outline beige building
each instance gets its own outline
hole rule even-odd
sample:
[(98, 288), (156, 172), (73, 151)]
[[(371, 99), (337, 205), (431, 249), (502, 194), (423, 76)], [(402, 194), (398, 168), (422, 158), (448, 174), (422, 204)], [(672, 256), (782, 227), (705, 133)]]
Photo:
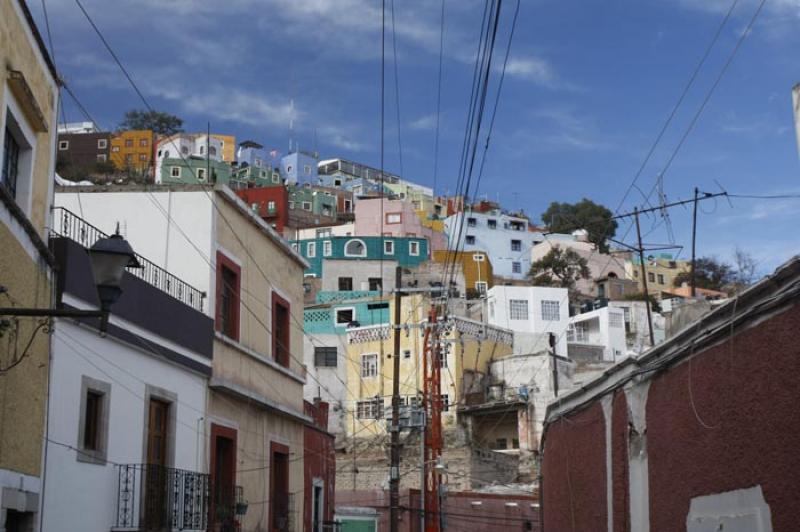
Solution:
[[(310, 420), (304, 413), (302, 389), (305, 379), (302, 318), (303, 298), (303, 273), (308, 263), (226, 186), (151, 186), (81, 187), (80, 202), (87, 218), (104, 227), (118, 220), (127, 239), (136, 250), (206, 294), (203, 310), (215, 320), (212, 375), (208, 385), (207, 416), (198, 422), (206, 439), (203, 462), (215, 487), (212, 493), (212, 516), (218, 523), (224, 516), (214, 514), (216, 508), (229, 508), (235, 485), (241, 489), (237, 496), (250, 505), (240, 522), (243, 530), (277, 530), (288, 522), (295, 531), (303, 519), (303, 427)], [(78, 195), (71, 186), (56, 193), (56, 203), (72, 211), (78, 209)]]
[[(645, 273), (647, 277), (648, 291), (652, 294), (658, 295), (663, 291), (672, 291), (675, 287), (674, 283), (675, 279), (679, 274), (691, 271), (691, 265), (690, 261), (673, 260), (671, 257), (649, 257), (645, 259)], [(625, 267), (626, 277), (638, 283), (639, 291), (643, 291), (643, 284), (641, 276), (641, 266), (637, 256), (633, 256), (631, 259), (625, 262)]]
[[(46, 244), (52, 199), (55, 162), (57, 75), (24, 0), (0, 0), (0, 63), (2, 70), (2, 87), (0, 91), (0, 129), (4, 140), (0, 145), (0, 250), (0, 307), (49, 308), (52, 304), (53, 258)], [(40, 502), (42, 450), (48, 388), (49, 354), (49, 337), (40, 318), (0, 316), (0, 530), (34, 530)]]

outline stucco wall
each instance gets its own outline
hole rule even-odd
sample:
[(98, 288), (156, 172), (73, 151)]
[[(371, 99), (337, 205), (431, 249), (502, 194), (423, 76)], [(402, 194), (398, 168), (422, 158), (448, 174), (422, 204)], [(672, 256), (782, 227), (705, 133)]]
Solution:
[[(355, 234), (363, 236), (379, 236), (390, 233), (394, 236), (423, 236), (429, 240), (431, 250), (447, 249), (447, 240), (445, 234), (424, 226), (417, 215), (411, 202), (403, 200), (392, 200), (383, 198), (357, 200), (355, 207)], [(388, 213), (401, 214), (401, 223), (393, 224), (386, 223), (386, 217)]]
[[(344, 336), (335, 334), (304, 335), (303, 353), (305, 362), (309, 376), (304, 386), (303, 395), (306, 400), (311, 401), (318, 396), (329, 404), (328, 415), (328, 430), (338, 436), (345, 434), (345, 411), (347, 407), (347, 392), (346, 387), (349, 362)], [(336, 367), (316, 367), (314, 363), (314, 349), (321, 346), (336, 347), (338, 355)]]

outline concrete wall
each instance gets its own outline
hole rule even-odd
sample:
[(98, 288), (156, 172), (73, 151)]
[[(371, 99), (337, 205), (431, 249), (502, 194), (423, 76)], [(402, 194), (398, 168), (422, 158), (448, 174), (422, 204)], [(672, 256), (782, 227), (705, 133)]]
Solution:
[[(604, 307), (592, 311), (570, 317), (570, 326), (575, 329), (573, 334), (568, 336), (568, 343), (584, 344), (601, 347), (603, 351), (603, 360), (613, 362), (626, 355), (626, 339), (624, 318), (622, 309), (611, 307)], [(579, 334), (581, 327), (583, 332)]]
[(369, 291), (369, 278), (382, 278), (383, 288), (388, 291), (395, 286), (395, 273), (397, 262), (390, 260), (381, 261), (377, 260), (343, 260), (327, 259), (324, 263), (324, 269), (322, 279), (322, 291), (339, 291), (338, 279), (343, 276), (352, 278), (353, 291)]
[(576, 290), (582, 294), (592, 295), (596, 293), (594, 282), (595, 280), (612, 274), (619, 278), (624, 278), (626, 274), (624, 261), (614, 256), (597, 251), (596, 245), (589, 242), (564, 240), (551, 240), (549, 238), (531, 248), (531, 261), (535, 262), (541, 259), (555, 247), (563, 249), (570, 249), (586, 260), (590, 275), (588, 279), (580, 279), (576, 284)]
[[(379, 236), (390, 233), (394, 236), (423, 236), (429, 240), (431, 250), (447, 249), (447, 240), (444, 234), (423, 226), (421, 220), (417, 215), (411, 202), (403, 200), (395, 200), (383, 198), (374, 199), (363, 199), (357, 202), (355, 208), (356, 219), (355, 224), (355, 234), (366, 236)], [(394, 224), (386, 223), (388, 214), (399, 214), (402, 222)]]
[[(303, 390), (303, 395), (306, 400), (311, 401), (317, 397), (329, 404), (327, 426), (329, 431), (338, 437), (345, 434), (345, 411), (347, 407), (347, 384), (349, 360), (347, 356), (347, 348), (344, 336), (335, 334), (304, 335), (303, 344), (304, 361), (308, 374)], [(326, 346), (338, 348), (337, 367), (315, 367), (314, 356), (315, 347)]]
[[(556, 353), (561, 356), (567, 356), (566, 333), (568, 322), (568, 290), (560, 288), (509, 286), (495, 286), (489, 290), (487, 299), (489, 310), (488, 323), (520, 332), (541, 334), (552, 333), (556, 335)], [(509, 300), (528, 300), (528, 320), (510, 319)], [(542, 320), (542, 304), (545, 300), (559, 302), (560, 319), (556, 321)], [(549, 350), (549, 345), (545, 344), (544, 348)]]
[[(171, 467), (200, 472), (207, 472), (205, 424), (206, 378), (157, 357), (148, 350), (119, 341), (110, 336), (102, 337), (95, 331), (59, 320), (53, 343), (50, 409), (48, 438), (52, 441), (47, 448), (47, 479), (43, 513), (43, 530), (61, 531), (65, 529), (95, 531), (109, 530), (116, 522), (119, 472), (113, 462), (127, 464), (146, 463), (146, 422), (148, 414), (148, 388), (166, 391), (173, 399), (170, 409), (174, 424), (174, 434), (169, 445), (167, 462)], [(107, 383), (111, 390), (107, 393), (108, 433), (107, 462), (98, 464), (82, 460), (85, 456), (61, 445), (79, 446), (82, 382), (84, 376)], [(158, 337), (149, 337), (153, 345), (158, 345)]]

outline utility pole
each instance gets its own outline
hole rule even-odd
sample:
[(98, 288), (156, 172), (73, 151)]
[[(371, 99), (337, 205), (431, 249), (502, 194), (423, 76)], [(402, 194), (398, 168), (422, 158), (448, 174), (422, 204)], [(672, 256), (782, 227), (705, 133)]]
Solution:
[(558, 362), (555, 348), (556, 346), (556, 335), (553, 333), (549, 333), (549, 338), (550, 352), (552, 363), (552, 371), (553, 385), (554, 397), (558, 397), (558, 390), (559, 392), (558, 383)]
[(438, 532), (442, 530), (441, 499), (441, 474), (434, 465), (438, 463), (442, 453), (442, 438), (441, 415), (442, 408), (441, 397), (441, 371), (442, 357), (440, 353), (439, 336), (439, 326), (436, 306), (432, 306), (429, 314), (428, 325), (425, 332), (423, 348), (428, 353), (425, 357), (428, 363), (425, 367), (424, 390), (424, 396), (430, 415), (426, 417), (425, 443), (426, 451), (424, 466), (426, 473), (426, 480), (423, 487), (424, 491), (425, 523), (424, 532)]
[(651, 346), (655, 346), (653, 327), (648, 288), (645, 264), (644, 259), (644, 249), (642, 241), (639, 218), (639, 211), (637, 206), (634, 210), (634, 215), (637, 233), (638, 247), (642, 280), (643, 284), (643, 291), (645, 300), (648, 322), (649, 335), (651, 343)]
[(399, 425), (400, 389), (400, 351), (401, 329), (401, 310), (402, 266), (397, 266), (396, 271), (394, 314), (394, 333), (392, 407), (392, 419), (390, 428), (391, 438), (390, 492), (390, 532), (398, 532), (399, 526), (399, 479), (400, 455)]
[(691, 262), (691, 297), (696, 298), (696, 240), (697, 218), (697, 210), (699, 189), (695, 186), (694, 191), (693, 223), (692, 230), (692, 239)]

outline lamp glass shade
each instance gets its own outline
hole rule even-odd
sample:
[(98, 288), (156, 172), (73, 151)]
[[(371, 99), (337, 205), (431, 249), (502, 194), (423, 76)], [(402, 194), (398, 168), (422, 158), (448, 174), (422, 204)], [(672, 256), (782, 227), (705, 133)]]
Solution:
[(98, 286), (106, 286), (119, 287), (121, 279), (126, 267), (141, 267), (130, 245), (120, 234), (116, 233), (110, 237), (100, 239), (90, 248), (89, 253), (95, 281)]

